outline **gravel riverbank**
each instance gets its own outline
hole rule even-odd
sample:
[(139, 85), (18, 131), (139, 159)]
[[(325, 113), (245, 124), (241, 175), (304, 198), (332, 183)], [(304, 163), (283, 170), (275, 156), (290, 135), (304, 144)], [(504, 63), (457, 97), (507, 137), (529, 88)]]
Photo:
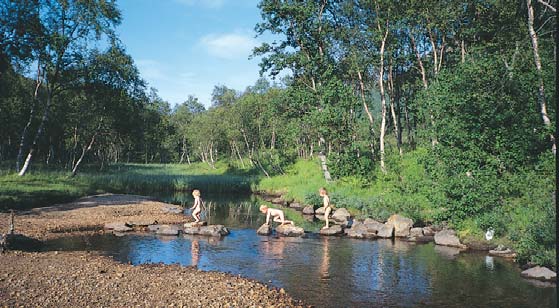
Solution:
[[(252, 280), (224, 273), (199, 271), (195, 268), (176, 265), (155, 264), (134, 266), (117, 262), (111, 258), (92, 252), (31, 252), (10, 251), (0, 254), (0, 307), (307, 307), (303, 303), (293, 299), (282, 289), (278, 290)], [(36, 209), (15, 214), (15, 232), (42, 241), (59, 237), (97, 232), (102, 233), (104, 224), (112, 222), (135, 222), (156, 221), (161, 224), (184, 223), (190, 219), (184, 215), (171, 213), (165, 210), (170, 205), (139, 196), (108, 194), (83, 198), (71, 203)], [(0, 233), (7, 233), (10, 223), (10, 213), (0, 213)]]
[(0, 302), (2, 307), (305, 307), (299, 302), (294, 300), (282, 290), (272, 289), (258, 282), (223, 273), (200, 271), (194, 268), (177, 265), (165, 265), (159, 264), (134, 266), (126, 264), (121, 264), (107, 257), (85, 252), (50, 252), (38, 253), (16, 252), (0, 253)]

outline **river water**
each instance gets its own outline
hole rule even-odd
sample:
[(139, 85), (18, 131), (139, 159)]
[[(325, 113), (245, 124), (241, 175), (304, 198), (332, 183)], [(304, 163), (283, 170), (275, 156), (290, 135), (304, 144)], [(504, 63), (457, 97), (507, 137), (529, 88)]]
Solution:
[[(310, 232), (303, 238), (291, 238), (256, 235), (255, 228), (263, 222), (264, 218), (258, 211), (258, 200), (253, 197), (230, 201), (206, 201), (206, 218), (210, 223), (225, 224), (232, 233), (220, 239), (207, 237), (184, 235), (172, 237), (147, 234), (137, 234), (118, 236), (110, 234), (59, 239), (48, 242), (45, 249), (70, 250), (96, 250), (114, 257), (118, 261), (135, 264), (152, 263), (176, 263), (195, 266), (202, 270), (212, 270), (234, 274), (258, 280), (271, 286), (284, 288), (290, 295), (318, 307), (557, 307), (556, 288), (523, 279), (517, 264), (481, 253), (460, 253), (455, 249), (431, 244), (416, 244), (398, 240), (358, 240), (340, 237), (322, 237)], [(182, 202), (175, 197), (166, 201)]]

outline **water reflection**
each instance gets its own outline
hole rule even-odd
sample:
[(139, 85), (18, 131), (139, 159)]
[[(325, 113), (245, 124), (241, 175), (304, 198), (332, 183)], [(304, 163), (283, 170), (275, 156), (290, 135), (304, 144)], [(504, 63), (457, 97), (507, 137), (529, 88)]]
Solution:
[[(258, 212), (258, 198), (247, 198), (220, 200), (207, 196), (203, 219), (212, 224), (223, 224), (231, 230), (231, 234), (223, 238), (203, 237), (190, 235), (176, 236), (156, 236), (149, 234), (135, 234), (118, 237), (111, 235), (100, 235), (53, 240), (46, 245), (46, 249), (69, 250), (99, 250), (122, 262), (135, 264), (163, 262), (167, 264), (178, 263), (189, 266), (195, 266), (202, 270), (213, 270), (237, 274), (279, 287), (283, 287), (293, 296), (318, 307), (369, 307), (373, 306), (406, 307), (555, 307), (557, 302), (555, 288), (543, 287), (521, 278), (516, 264), (497, 258), (487, 257), (483, 254), (465, 253), (456, 248), (384, 239), (369, 241), (335, 237), (324, 237), (314, 234), (307, 234), (307, 238), (291, 238), (256, 235), (254, 228), (261, 225), (266, 218)], [(185, 204), (191, 204), (192, 200), (183, 199)], [(184, 198), (192, 198), (188, 193)]]
[(47, 247), (70, 250), (99, 250), (113, 256), (118, 260), (134, 264), (163, 262), (197, 266), (200, 270), (214, 270), (238, 274), (283, 288), (292, 295), (319, 307), (369, 307), (373, 306), (404, 307), (424, 306), (431, 307), (555, 307), (557, 302), (554, 288), (537, 287), (521, 278), (516, 264), (500, 259), (492, 259), (491, 267), (483, 254), (461, 253), (449, 259), (432, 244), (413, 244), (392, 240), (367, 241), (342, 238), (328, 238), (311, 235), (307, 238), (262, 237), (256, 235), (253, 229), (233, 229), (230, 235), (220, 240), (215, 238), (194, 236), (164, 237), (137, 234), (118, 237), (107, 235), (61, 239), (47, 243)]

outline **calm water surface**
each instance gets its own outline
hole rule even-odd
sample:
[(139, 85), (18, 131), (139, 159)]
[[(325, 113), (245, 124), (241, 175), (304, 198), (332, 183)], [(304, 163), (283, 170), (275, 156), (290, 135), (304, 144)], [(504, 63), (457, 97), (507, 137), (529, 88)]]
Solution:
[(48, 243), (46, 249), (79, 250), (93, 250), (102, 251), (120, 261), (135, 264), (163, 262), (197, 266), (200, 270), (216, 270), (255, 279), (276, 287), (282, 287), (292, 296), (319, 307), (557, 307), (556, 288), (539, 286), (520, 277), (517, 264), (478, 253), (460, 253), (452, 248), (426, 244), (418, 244), (389, 240), (356, 240), (347, 238), (325, 237), (309, 234), (304, 238), (265, 237), (256, 235), (254, 228), (262, 223), (264, 216), (257, 213), (258, 199), (249, 199), (235, 202), (215, 202), (207, 218), (213, 223), (222, 223), (231, 228), (231, 234), (220, 239), (196, 236), (162, 237), (146, 234), (135, 234), (118, 237), (112, 234), (59, 239)]

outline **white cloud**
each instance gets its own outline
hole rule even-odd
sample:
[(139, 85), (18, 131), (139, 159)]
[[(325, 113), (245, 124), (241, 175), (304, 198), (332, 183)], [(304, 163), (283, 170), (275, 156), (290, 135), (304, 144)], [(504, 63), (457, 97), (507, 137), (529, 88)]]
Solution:
[(212, 34), (202, 37), (200, 42), (207, 50), (212, 55), (224, 59), (237, 59), (242, 58), (247, 59), (251, 53), (253, 48), (259, 45), (257, 41), (249, 35), (235, 33), (219, 34)]

